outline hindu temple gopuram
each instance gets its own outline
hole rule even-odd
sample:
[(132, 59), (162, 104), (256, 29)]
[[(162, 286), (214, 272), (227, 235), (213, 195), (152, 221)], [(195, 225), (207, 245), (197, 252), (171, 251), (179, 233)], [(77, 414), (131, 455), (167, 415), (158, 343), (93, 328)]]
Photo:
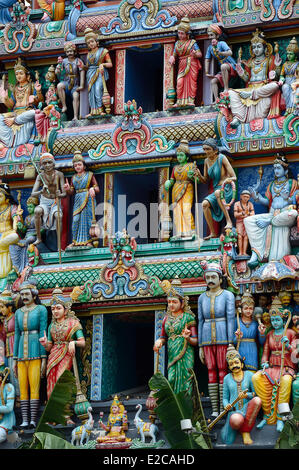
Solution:
[(299, 0), (0, 0), (0, 450), (34, 448), (98, 449), (123, 449), (123, 456), (135, 449), (266, 449), (299, 448)]

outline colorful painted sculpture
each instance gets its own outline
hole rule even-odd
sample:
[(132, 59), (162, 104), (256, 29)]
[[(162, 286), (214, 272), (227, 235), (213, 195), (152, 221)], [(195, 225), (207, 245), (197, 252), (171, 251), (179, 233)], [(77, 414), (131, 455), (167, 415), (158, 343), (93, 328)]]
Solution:
[(16, 83), (11, 89), (12, 94), (10, 98), (8, 96), (8, 91), (1, 87), (0, 90), (0, 96), (6, 106), (13, 111), (6, 113), (0, 115), (0, 149), (6, 147), (15, 147), (19, 145), (27, 143), (30, 139), (34, 130), (35, 118), (35, 110), (32, 108), (44, 99), (41, 90), (41, 84), (37, 81), (34, 86), (30, 78), (30, 73), (19, 57), (14, 68)]
[(0, 0), (0, 24), (4, 24), (9, 23), (12, 21), (11, 12), (11, 7), (15, 4), (17, 0)]
[(266, 328), (263, 324), (258, 325), (258, 322), (253, 319), (254, 307), (254, 298), (249, 292), (242, 295), (241, 306), (241, 316), (238, 315), (235, 324), (236, 331), (235, 332), (235, 342), (237, 345), (237, 349), (243, 359), (246, 369), (256, 372), (258, 369), (259, 364), (258, 359), (258, 349), (257, 342), (262, 345), (264, 344), (266, 338), (265, 333)]
[(173, 169), (171, 179), (165, 182), (165, 190), (167, 191), (172, 187), (173, 216), (174, 228), (175, 235), (170, 240), (189, 239), (195, 234), (195, 229), (194, 218), (192, 214), (192, 207), (194, 196), (194, 191), (192, 179), (193, 175), (192, 170), (194, 166), (192, 162), (188, 162), (190, 152), (187, 140), (182, 139), (176, 151), (178, 164)]
[(253, 205), (249, 200), (251, 196), (250, 191), (246, 190), (243, 190), (240, 195), (240, 201), (237, 201), (234, 205), (234, 215), (236, 222), (236, 228), (238, 236), (238, 245), (239, 255), (247, 255), (248, 241), (248, 237), (245, 229), (244, 220), (246, 217), (254, 215), (255, 213)]
[[(232, 56), (232, 51), (225, 41), (219, 41), (219, 38), (222, 34), (222, 28), (217, 24), (210, 24), (207, 30), (208, 36), (211, 41), (206, 53), (205, 60), (205, 73), (207, 77), (211, 79), (211, 88), (215, 102), (217, 100), (219, 93), (219, 86), (223, 87), (226, 92), (229, 87), (229, 82), (230, 78), (236, 76), (236, 62)], [(210, 68), (212, 59), (215, 59), (220, 66), (220, 72), (215, 75), (210, 74)]]
[(263, 214), (259, 214), (248, 217), (244, 220), (245, 228), (248, 236), (252, 251), (251, 257), (247, 265), (252, 268), (256, 267), (264, 258), (270, 261), (274, 260), (278, 261), (286, 255), (290, 254), (291, 250), (289, 236), (290, 227), (295, 224), (298, 215), (296, 210), (292, 208), (292, 198), (297, 188), (297, 181), (293, 179), (288, 178), (288, 171), (289, 163), (284, 155), (281, 151), (276, 157), (273, 165), (274, 173), (274, 180), (268, 185), (266, 193), (264, 198), (258, 191), (261, 183), (260, 180), (255, 187), (250, 189), (251, 195), (255, 201), (269, 208), (269, 213)]
[(67, 97), (72, 98), (74, 120), (78, 120), (79, 118), (80, 92), (84, 89), (85, 81), (84, 62), (78, 57), (76, 57), (77, 52), (76, 45), (71, 42), (66, 42), (64, 46), (64, 50), (67, 58), (58, 57), (58, 64), (56, 67), (55, 72), (58, 78), (59, 82), (57, 86), (57, 92), (62, 104), (62, 113), (67, 113)]
[(86, 78), (88, 86), (88, 94), (89, 98), (90, 112), (86, 117), (105, 115), (103, 104), (106, 104), (110, 113), (110, 95), (108, 101), (105, 101), (104, 94), (107, 96), (106, 82), (109, 78), (108, 69), (112, 67), (112, 62), (108, 50), (103, 47), (99, 47), (99, 42), (98, 34), (94, 32), (91, 28), (87, 28), (84, 33), (85, 35), (85, 41), (89, 51), (87, 57), (85, 69), (86, 71)]
[(71, 444), (74, 445), (83, 445), (89, 442), (90, 437), (93, 429), (94, 424), (94, 420), (92, 414), (91, 415), (92, 409), (90, 406), (87, 411), (89, 419), (82, 425), (77, 427), (73, 429), (72, 434)]
[[(222, 278), (222, 270), (220, 265), (215, 262), (211, 262), (204, 265), (204, 278), (207, 285), (207, 291), (200, 295), (198, 301), (198, 335), (199, 355), (201, 362), (207, 366), (208, 370), (208, 388), (212, 406), (212, 416), (218, 416), (219, 411), (222, 412), (223, 381), (227, 372), (226, 357), (227, 347), (229, 343), (233, 343), (235, 318), (235, 301), (233, 293), (221, 288)], [(220, 397), (220, 411), (219, 408), (219, 395)]]
[[(226, 359), (230, 373), (224, 377), (223, 390), (223, 408), (229, 412), (224, 426), (221, 431), (221, 439), (225, 444), (230, 445), (234, 442), (238, 431), (241, 433), (244, 445), (249, 445), (253, 444), (250, 433), (254, 426), (259, 411), (262, 405), (262, 401), (260, 397), (256, 396), (252, 380), (253, 372), (247, 370), (243, 371), (244, 365), (241, 356), (238, 351), (236, 351), (234, 347), (230, 345), (227, 350)], [(244, 398), (238, 401), (234, 407), (230, 404), (243, 392)]]
[[(4, 290), (0, 295), (0, 314), (4, 316), (3, 322), (4, 332), (5, 354), (6, 360), (10, 371), (13, 372), (13, 354), (15, 334), (15, 303), (13, 299), (10, 291)], [(20, 397), (19, 384), (17, 378), (11, 372), (10, 376), (10, 381), (14, 387), (16, 397)]]
[(47, 327), (47, 311), (46, 307), (41, 305), (38, 297), (37, 282), (35, 277), (21, 284), (20, 289), (20, 295), (23, 306), (15, 311), (15, 334), (13, 358), (13, 368), (15, 375), (19, 380), (20, 392), (20, 400), (22, 419), (21, 427), (24, 428), (29, 425), (29, 404), (30, 406), (30, 427), (36, 427), (39, 405), (40, 379), (45, 375), (46, 369), (46, 352), (43, 346), (39, 342), (39, 338), (43, 337), (45, 331)]
[(46, 81), (47, 91), (45, 95), (45, 106), (43, 107), (41, 102), (39, 105), (39, 109), (35, 113), (35, 118), (36, 126), (38, 133), (38, 140), (43, 143), (47, 140), (48, 132), (50, 128), (56, 128), (58, 129), (60, 125), (61, 109), (58, 104), (58, 96), (56, 86), (56, 80), (55, 69), (53, 65), (51, 65), (48, 70), (45, 77)]
[(14, 410), (15, 392), (14, 387), (10, 382), (6, 382), (8, 377), (10, 373), (10, 369), (2, 366), (0, 369), (0, 443), (6, 442), (8, 433), (12, 431), (16, 423)]
[(138, 410), (134, 418), (134, 424), (137, 430), (140, 435), (141, 439), (142, 442), (145, 443), (145, 438), (147, 437), (151, 437), (151, 443), (156, 443), (156, 435), (158, 432), (158, 428), (154, 423), (150, 422), (145, 422), (140, 418), (140, 414), (142, 410), (142, 406), (143, 405), (139, 404), (135, 407), (139, 409)]
[(210, 138), (203, 141), (203, 150), (206, 156), (204, 163), (204, 172), (203, 176), (197, 167), (194, 171), (194, 176), (198, 178), (201, 183), (207, 183), (211, 180), (213, 187), (213, 191), (203, 200), (202, 204), (205, 218), (209, 227), (210, 233), (205, 239), (215, 238), (219, 235), (215, 231), (215, 229), (213, 221), (220, 222), (225, 216), (226, 222), (225, 228), (232, 228), (232, 222), (228, 211), (229, 207), (228, 204), (232, 201), (234, 190), (234, 183), (236, 180), (236, 175), (229, 161), (225, 155), (219, 153), (217, 143), (215, 139)]
[(48, 336), (44, 330), (43, 337), (39, 340), (42, 346), (49, 353), (47, 365), (47, 395), (49, 399), (55, 385), (62, 373), (66, 370), (71, 370), (76, 347), (85, 348), (85, 341), (81, 324), (75, 315), (71, 310), (72, 303), (63, 296), (63, 291), (57, 288), (52, 292), (52, 299), (50, 303), (52, 314), (52, 320), (48, 330)]
[(283, 308), (288, 310), (292, 312), (290, 313), (293, 313), (292, 298), (292, 293), (287, 291), (281, 291), (278, 293), (278, 297), (281, 303)]
[(123, 405), (119, 400), (116, 394), (110, 408), (110, 412), (106, 426), (102, 421), (103, 413), (100, 414), (100, 418), (99, 423), (100, 427), (108, 433), (104, 436), (97, 437), (97, 443), (108, 443), (112, 444), (115, 443), (130, 442), (132, 439), (127, 438), (125, 433), (128, 429), (127, 413)]
[[(292, 388), (292, 394), (293, 406), (298, 401), (299, 397), (299, 376), (296, 376), (295, 380), (293, 381)], [(299, 330), (299, 319), (298, 312), (295, 316), (294, 314), (292, 318), (293, 324), (293, 331), (297, 334), (297, 338), (298, 338)], [(294, 299), (296, 295), (297, 300), (296, 301), (298, 306), (299, 302), (299, 293), (297, 292), (295, 293), (294, 294)], [(298, 355), (298, 346), (297, 348), (297, 357)]]
[(50, 20), (55, 21), (59, 21), (64, 19), (65, 15), (65, 0), (37, 0), (40, 7), (44, 12), (44, 14), (41, 20), (42, 21), (48, 21)]
[(162, 288), (167, 294), (167, 300), (168, 304), (167, 311), (162, 324), (162, 328), (160, 338), (156, 340), (153, 350), (157, 353), (162, 346), (167, 344), (168, 360), (168, 380), (175, 393), (183, 391), (191, 393), (190, 381), (188, 382), (190, 375), (190, 371), (194, 366), (194, 348), (198, 343), (197, 332), (195, 318), (188, 304), (188, 297), (185, 296), (179, 279), (174, 279), (170, 285), (170, 281), (163, 281)]
[[(251, 57), (247, 62), (239, 61), (236, 68), (238, 74), (246, 84), (246, 90), (242, 89), (236, 90), (228, 90), (231, 111), (233, 116), (233, 120), (230, 124), (233, 128), (238, 126), (241, 123), (249, 122), (261, 118), (265, 118), (272, 119), (280, 116), (280, 97), (279, 86), (275, 79), (279, 77), (281, 59), (277, 51), (275, 56), (272, 55), (273, 48), (265, 39), (264, 34), (257, 29), (253, 36), (250, 49)], [(245, 70), (241, 65), (245, 64)]]
[(95, 216), (94, 201), (97, 193), (99, 193), (99, 187), (93, 173), (86, 170), (86, 163), (80, 151), (79, 150), (74, 152), (73, 163), (73, 167), (76, 173), (71, 180), (71, 185), (67, 180), (64, 186), (64, 190), (69, 194), (75, 194), (73, 211), (72, 226), (72, 242), (68, 247), (79, 246), (92, 246), (92, 238), (90, 235), (90, 229)]
[(286, 104), (286, 114), (292, 113), (295, 108), (295, 97), (293, 92), (292, 85), (296, 79), (296, 70), (299, 65), (298, 57), (299, 55), (299, 47), (297, 41), (294, 36), (287, 47), (287, 61), (283, 64), (278, 84), (282, 86), (282, 91)]
[(12, 269), (12, 262), (9, 249), (11, 245), (15, 244), (19, 241), (19, 237), (17, 233), (17, 224), (21, 216), (23, 211), (20, 211), (16, 203), (10, 194), (10, 190), (8, 185), (4, 183), (0, 183), (0, 280), (5, 278)]
[(194, 106), (198, 86), (197, 81), (199, 70), (202, 68), (199, 60), (202, 56), (200, 49), (195, 40), (190, 38), (190, 22), (188, 17), (183, 17), (177, 27), (178, 39), (175, 44), (173, 55), (169, 58), (169, 62), (173, 67), (178, 58), (178, 70), (176, 92), (177, 101), (174, 107)]
[(263, 370), (260, 370), (254, 374), (252, 379), (256, 393), (262, 400), (262, 404), (264, 415), (262, 420), (257, 427), (261, 429), (266, 424), (276, 424), (277, 430), (281, 431), (284, 425), (281, 415), (279, 412), (279, 407), (284, 404), (289, 404), (291, 394), (292, 382), (297, 370), (297, 359), (295, 363), (296, 353), (296, 334), (293, 330), (284, 328), (284, 319), (291, 316), (290, 312), (284, 310), (277, 296), (275, 297), (270, 308), (271, 322), (273, 328), (267, 335), (262, 357), (261, 364)]
[(27, 200), (26, 204), (27, 204), (28, 215), (23, 222), (19, 221), (17, 224), (18, 233), (23, 237), (19, 240), (17, 244), (10, 246), (10, 254), (14, 267), (20, 274), (29, 263), (28, 250), (31, 244), (33, 244), (36, 240), (35, 216), (34, 215), (35, 208), (38, 206), (39, 202), (38, 198), (30, 196)]
[[(33, 197), (40, 197), (40, 201), (34, 212), (35, 216), (36, 240), (33, 244), (38, 245), (41, 241), (41, 231), (42, 227), (48, 230), (57, 230), (58, 242), (61, 236), (62, 226), (62, 212), (60, 202), (56, 201), (66, 196), (64, 188), (65, 182), (63, 173), (55, 169), (55, 161), (53, 155), (47, 152), (42, 154), (40, 158), (41, 172), (37, 177), (31, 195)], [(38, 188), (42, 185), (42, 189)]]

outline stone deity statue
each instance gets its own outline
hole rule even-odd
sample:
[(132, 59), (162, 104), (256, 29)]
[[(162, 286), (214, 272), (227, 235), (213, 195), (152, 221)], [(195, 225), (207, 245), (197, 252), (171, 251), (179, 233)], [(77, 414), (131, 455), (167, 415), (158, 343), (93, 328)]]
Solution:
[[(236, 68), (238, 74), (246, 84), (246, 89), (235, 90), (231, 89), (228, 90), (231, 111), (233, 116), (233, 120), (230, 124), (233, 128), (238, 126), (241, 123), (249, 122), (261, 118), (275, 118), (280, 116), (280, 95), (279, 86), (275, 79), (279, 77), (281, 59), (277, 52), (275, 56), (271, 54), (273, 49), (270, 44), (266, 42), (264, 34), (256, 30), (251, 41), (251, 45), (250, 49), (251, 57), (247, 62), (239, 61)], [(245, 65), (245, 69), (241, 65)]]
[(282, 86), (282, 91), (286, 104), (286, 114), (292, 113), (295, 108), (295, 96), (293, 92), (292, 85), (296, 79), (296, 70), (299, 65), (299, 59), (298, 61), (299, 51), (299, 47), (295, 36), (290, 42), (286, 49), (287, 55), (287, 61), (283, 64), (278, 84)]
[[(197, 177), (201, 183), (207, 183), (212, 180), (213, 188), (213, 192), (204, 198), (202, 205), (205, 218), (209, 227), (210, 233), (205, 239), (215, 238), (218, 236), (215, 230), (213, 221), (220, 222), (225, 216), (226, 224), (225, 228), (232, 228), (232, 224), (227, 205), (232, 200), (233, 194), (231, 183), (236, 181), (236, 175), (227, 157), (219, 152), (216, 140), (210, 138), (203, 141), (203, 150), (206, 156), (204, 163), (204, 172), (203, 176), (197, 167), (194, 171), (194, 177)], [(224, 199), (221, 198), (221, 188), (224, 187)]]
[(251, 257), (247, 265), (252, 268), (256, 267), (264, 258), (269, 259), (269, 261), (278, 260), (291, 253), (289, 237), (290, 227), (295, 224), (298, 213), (292, 206), (292, 197), (297, 189), (297, 181), (288, 177), (288, 171), (289, 163), (284, 155), (281, 151), (277, 156), (273, 164), (274, 174), (274, 180), (268, 185), (266, 193), (264, 198), (258, 191), (261, 183), (260, 180), (255, 188), (250, 188), (251, 194), (255, 201), (269, 208), (269, 212), (264, 214), (259, 214), (248, 217), (244, 219), (245, 228), (248, 236), (252, 251)]
[(46, 370), (46, 352), (43, 346), (39, 343), (39, 338), (42, 338), (47, 327), (47, 311), (46, 307), (41, 305), (38, 297), (37, 282), (34, 278), (24, 282), (20, 285), (20, 295), (23, 306), (15, 311), (15, 334), (13, 358), (14, 372), (19, 381), (20, 391), (20, 400), (22, 419), (21, 428), (27, 428), (29, 424), (29, 407), (30, 409), (30, 426), (36, 428), (39, 405), (40, 381), (45, 374)]
[(189, 106), (194, 106), (198, 86), (197, 81), (199, 70), (201, 69), (201, 65), (199, 59), (203, 56), (195, 40), (190, 38), (190, 22), (188, 17), (184, 17), (177, 27), (178, 39), (175, 44), (173, 55), (169, 59), (169, 63), (174, 66), (177, 58), (178, 60), (178, 70), (176, 90), (177, 101), (174, 107)]
[[(223, 34), (221, 28), (218, 24), (210, 24), (207, 30), (208, 36), (211, 41), (206, 53), (205, 60), (205, 73), (207, 77), (211, 79), (211, 86), (215, 103), (219, 95), (219, 86), (223, 87), (226, 92), (229, 87), (229, 79), (237, 75), (236, 70), (236, 63), (232, 56), (232, 51), (225, 41), (219, 41), (219, 37)], [(220, 72), (215, 75), (210, 73), (210, 68), (212, 59), (215, 59), (220, 66)]]
[(74, 120), (78, 120), (79, 118), (80, 92), (84, 89), (85, 81), (84, 62), (78, 57), (76, 57), (77, 50), (76, 45), (71, 42), (66, 42), (64, 46), (64, 50), (67, 58), (58, 57), (58, 63), (55, 70), (59, 82), (57, 86), (57, 93), (61, 101), (62, 105), (61, 113), (67, 113), (67, 97), (72, 98)]
[[(61, 237), (62, 225), (62, 215), (61, 204), (59, 210), (57, 203), (57, 198), (60, 199), (66, 196), (66, 193), (64, 189), (65, 182), (63, 173), (55, 169), (55, 161), (53, 155), (49, 153), (41, 154), (40, 161), (42, 173), (38, 175), (33, 188), (31, 196), (36, 197), (40, 196), (40, 201), (34, 212), (35, 216), (36, 240), (33, 245), (41, 244), (41, 228), (44, 227), (45, 229), (58, 231), (60, 226), (60, 235), (58, 232), (58, 237)], [(42, 185), (42, 189), (38, 188)]]
[(245, 229), (244, 220), (246, 217), (254, 215), (255, 213), (253, 205), (249, 200), (251, 196), (250, 191), (246, 190), (243, 190), (240, 195), (240, 201), (237, 201), (234, 205), (234, 216), (236, 220), (236, 227), (238, 239), (238, 245), (239, 255), (247, 255), (248, 241), (248, 237)]
[[(212, 416), (217, 416), (222, 410), (223, 382), (225, 376), (227, 372), (226, 355), (228, 344), (233, 343), (235, 327), (235, 299), (233, 293), (221, 287), (222, 279), (222, 270), (220, 264), (213, 262), (209, 262), (204, 268), (204, 278), (207, 285), (207, 290), (199, 296), (198, 303), (198, 335), (199, 355), (201, 362), (207, 366), (208, 370), (208, 388), (212, 406)], [(220, 398), (220, 410), (219, 407), (219, 396)]]

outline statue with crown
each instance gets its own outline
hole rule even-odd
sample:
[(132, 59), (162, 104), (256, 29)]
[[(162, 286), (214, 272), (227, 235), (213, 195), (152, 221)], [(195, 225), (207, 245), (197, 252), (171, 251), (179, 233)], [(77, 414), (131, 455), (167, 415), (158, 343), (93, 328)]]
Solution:
[(178, 393), (184, 391), (191, 394), (190, 381), (190, 369), (194, 368), (194, 349), (198, 342), (196, 323), (194, 313), (192, 312), (188, 303), (188, 297), (184, 293), (180, 279), (176, 278), (171, 283), (167, 280), (162, 281), (161, 286), (163, 290), (167, 295), (167, 311), (163, 321), (160, 337), (156, 341), (153, 348), (157, 354), (160, 348), (167, 344), (168, 362), (168, 380), (173, 389), (174, 393)]
[(43, 95), (41, 89), (41, 85), (37, 79), (34, 85), (31, 79), (29, 70), (19, 57), (14, 68), (16, 83), (15, 85), (10, 85), (11, 94), (10, 98), (4, 82), (0, 88), (0, 100), (11, 111), (6, 113), (0, 114), (0, 151), (4, 148), (16, 147), (20, 145), (28, 143), (34, 133), (35, 127), (35, 109), (39, 102), (43, 102)]
[(103, 436), (98, 436), (97, 441), (98, 443), (97, 448), (120, 448), (129, 447), (131, 444), (131, 439), (126, 437), (125, 433), (128, 429), (128, 424), (127, 413), (123, 405), (119, 399), (118, 395), (115, 395), (110, 408), (110, 412), (106, 426), (102, 421), (103, 415), (103, 411), (100, 414), (99, 426), (107, 433)]

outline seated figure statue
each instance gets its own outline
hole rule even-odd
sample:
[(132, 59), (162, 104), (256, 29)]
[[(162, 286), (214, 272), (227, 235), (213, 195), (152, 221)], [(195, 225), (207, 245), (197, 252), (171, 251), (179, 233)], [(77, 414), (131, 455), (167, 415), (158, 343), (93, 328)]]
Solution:
[(116, 394), (110, 408), (110, 413), (108, 419), (107, 426), (102, 421), (102, 414), (100, 414), (100, 419), (99, 423), (101, 428), (105, 430), (108, 433), (104, 436), (97, 437), (97, 443), (114, 443), (130, 441), (132, 439), (126, 438), (125, 432), (128, 428), (127, 413), (123, 405), (119, 400)]
[[(265, 39), (263, 33), (256, 30), (251, 41), (250, 52), (252, 57), (246, 62), (238, 61), (236, 68), (238, 74), (246, 84), (246, 89), (228, 90), (230, 101), (230, 106), (233, 117), (231, 127), (236, 127), (241, 123), (245, 123), (260, 118), (266, 118), (270, 119), (279, 117), (280, 113), (280, 95), (279, 86), (275, 79), (279, 77), (281, 59), (278, 53), (274, 56), (272, 53), (273, 48)], [(240, 63), (245, 64), (245, 71)]]
[(298, 215), (292, 204), (292, 198), (297, 188), (297, 181), (288, 177), (288, 171), (289, 163), (281, 151), (277, 156), (274, 162), (274, 179), (268, 186), (265, 196), (264, 198), (258, 191), (261, 182), (254, 188), (250, 188), (251, 196), (256, 202), (269, 207), (269, 212), (264, 214), (257, 214), (244, 219), (244, 223), (251, 247), (252, 251), (252, 255), (247, 265), (252, 268), (256, 267), (260, 261), (267, 257), (269, 261), (278, 260), (291, 253), (289, 237), (290, 228), (295, 222)]

